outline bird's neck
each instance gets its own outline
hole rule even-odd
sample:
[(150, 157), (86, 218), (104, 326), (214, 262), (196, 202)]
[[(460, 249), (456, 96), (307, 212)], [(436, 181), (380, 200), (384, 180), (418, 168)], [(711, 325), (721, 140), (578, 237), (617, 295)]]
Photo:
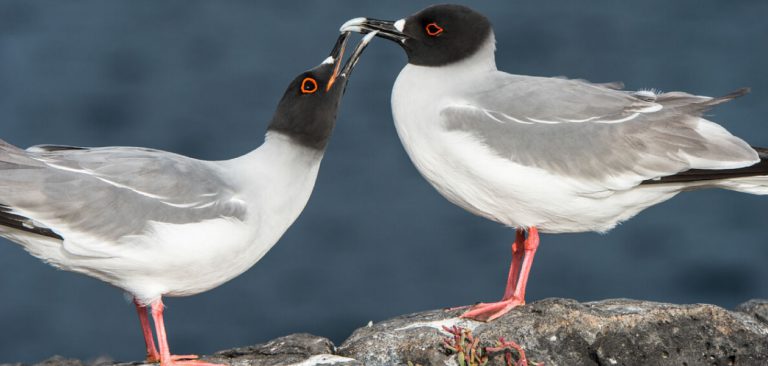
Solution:
[(299, 140), (295, 135), (275, 130), (269, 129), (265, 135), (264, 143), (256, 151), (262, 151), (263, 154), (275, 154), (274, 158), (282, 157), (283, 159), (287, 159), (293, 162), (297, 160), (304, 161), (311, 161), (320, 160), (324, 154), (326, 144), (323, 144), (322, 147), (317, 147), (308, 145)]
[(407, 67), (417, 67), (423, 70), (430, 70), (437, 71), (441, 73), (449, 73), (455, 75), (469, 75), (479, 73), (497, 71), (495, 59), (496, 41), (492, 31), (479, 48), (471, 55), (462, 59), (445, 65), (437, 66), (421, 66), (410, 64)]
[(272, 245), (274, 245), (301, 213), (306, 205), (313, 190), (321, 161), (324, 153), (324, 149), (314, 149), (297, 142), (291, 136), (275, 131), (269, 131), (266, 136), (264, 143), (258, 148), (243, 156), (227, 161), (221, 162), (230, 176), (228, 180), (236, 184), (237, 198), (247, 203), (246, 225), (254, 228), (253, 242), (259, 244), (252, 247), (263, 255)]
[(452, 64), (446, 65), (454, 71), (465, 70), (462, 72), (483, 72), (496, 71), (497, 68), (495, 60), (496, 42), (494, 33), (490, 32), (488, 36), (479, 49), (475, 53), (468, 57)]
[(331, 103), (322, 103), (310, 105), (312, 111), (309, 111), (307, 105), (299, 103), (292, 103), (292, 99), (284, 97), (279, 104), (277, 110), (268, 127), (268, 138), (270, 134), (279, 134), (290, 137), (293, 141), (306, 147), (321, 150), (325, 149), (333, 130), (335, 123), (335, 111), (338, 106)]
[(495, 39), (492, 32), (481, 47), (472, 55), (459, 61), (441, 66), (426, 66), (407, 64), (400, 73), (393, 89), (393, 102), (416, 103), (416, 99), (422, 99), (418, 103), (428, 103), (425, 105), (436, 105), (435, 100), (445, 97), (453, 97), (456, 91), (465, 90), (467, 86), (475, 85), (480, 80), (484, 80), (487, 75), (497, 71), (495, 60)]
[(245, 155), (227, 162), (238, 175), (232, 178), (238, 181), (243, 192), (248, 192), (256, 197), (251, 197), (255, 202), (259, 202), (260, 207), (267, 209), (276, 209), (294, 218), (300, 213), (308, 200), (315, 183), (321, 161), (325, 150), (309, 147), (298, 142), (288, 135), (275, 131), (269, 131), (266, 136), (264, 143), (257, 149)]
[(393, 88), (392, 99), (393, 108), (395, 113), (407, 106), (403, 113), (410, 114), (415, 111), (429, 115), (431, 113), (430, 108), (439, 108), (445, 100), (454, 101), (460, 93), (475, 87), (490, 75), (498, 71), (495, 62), (495, 39), (492, 32), (479, 49), (472, 55), (462, 60), (450, 64), (439, 66), (425, 66), (409, 64), (403, 68), (398, 77)]
[(241, 165), (251, 166), (242, 168), (249, 170), (257, 169), (262, 174), (267, 174), (272, 178), (278, 180), (291, 180), (310, 175), (314, 178), (325, 151), (325, 147), (319, 148), (308, 146), (290, 135), (277, 131), (271, 130), (266, 133), (264, 142), (260, 147), (237, 159)]

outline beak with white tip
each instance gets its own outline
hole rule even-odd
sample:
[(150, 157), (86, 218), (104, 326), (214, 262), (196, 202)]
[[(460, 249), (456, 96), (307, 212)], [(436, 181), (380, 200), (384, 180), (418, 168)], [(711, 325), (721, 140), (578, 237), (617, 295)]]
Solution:
[(356, 32), (365, 34), (376, 31), (378, 32), (377, 36), (400, 43), (406, 42), (405, 41), (410, 38), (402, 32), (405, 24), (405, 20), (391, 21), (366, 18), (361, 17), (349, 20), (342, 25), (340, 29), (341, 32)]

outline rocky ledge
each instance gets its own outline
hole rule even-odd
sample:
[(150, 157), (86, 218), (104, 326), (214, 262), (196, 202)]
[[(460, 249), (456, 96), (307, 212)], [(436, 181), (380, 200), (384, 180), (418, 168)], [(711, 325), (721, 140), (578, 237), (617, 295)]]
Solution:
[[(515, 348), (518, 344), (526, 354), (528, 364), (561, 365), (768, 365), (768, 300), (754, 300), (744, 303), (732, 311), (706, 304), (680, 305), (621, 299), (582, 303), (566, 299), (545, 299), (518, 308), (490, 324), (456, 318), (463, 310), (436, 310), (402, 316), (359, 328), (337, 348), (328, 339), (307, 334), (297, 334), (279, 338), (264, 344), (222, 351), (202, 359), (237, 366), (265, 365), (269, 366), (356, 365), (480, 365), (509, 365), (522, 364), (520, 352)], [(55, 357), (38, 364), (42, 366), (85, 366), (82, 362)], [(130, 365), (101, 360), (98, 365)]]

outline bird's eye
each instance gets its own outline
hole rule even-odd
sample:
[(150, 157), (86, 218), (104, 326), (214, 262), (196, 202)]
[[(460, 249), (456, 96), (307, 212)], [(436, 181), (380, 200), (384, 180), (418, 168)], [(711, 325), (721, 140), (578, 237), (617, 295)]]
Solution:
[(444, 29), (434, 22), (433, 22), (426, 25), (425, 28), (426, 33), (430, 36), (435, 37), (441, 34), (444, 30)]
[(301, 92), (305, 94), (311, 94), (317, 91), (318, 87), (318, 85), (315, 79), (310, 77), (307, 77), (303, 79), (301, 86)]

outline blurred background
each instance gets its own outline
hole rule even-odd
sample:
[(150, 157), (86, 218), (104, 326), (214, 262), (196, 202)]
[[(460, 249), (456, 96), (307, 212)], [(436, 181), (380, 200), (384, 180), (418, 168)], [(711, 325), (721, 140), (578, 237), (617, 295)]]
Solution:
[[(120, 145), (153, 147), (205, 159), (228, 159), (258, 147), (277, 102), (292, 77), (325, 59), (342, 22), (357, 15), (396, 20), (427, 6), (429, 2), (255, 1), (144, 0), (82, 1), (0, 0), (0, 138), (19, 146), (47, 143), (89, 146)], [(502, 295), (514, 231), (474, 216), (447, 202), (419, 175), (402, 149), (391, 121), (389, 98), (392, 85), (406, 58), (395, 44), (378, 39), (371, 46), (354, 73), (313, 195), (304, 213), (272, 250), (252, 270), (216, 289), (193, 297), (167, 300), (166, 322), (174, 353), (208, 353), (231, 347), (258, 343), (294, 332), (311, 332), (341, 342), (358, 326), (406, 313), (497, 299)], [(695, 94), (720, 95), (748, 85), (753, 93), (711, 111), (712, 118), (756, 146), (768, 146), (768, 2), (759, 0), (732, 2), (710, 0), (581, 1), (488, 1), (472, 5), (493, 21), (498, 42), (497, 63), (502, 70), (522, 74), (584, 78), (595, 82), (624, 81), (628, 89), (684, 90)], [(681, 303), (707, 302), (730, 308), (750, 298), (768, 298), (768, 198), (719, 190), (684, 194), (648, 210), (606, 235), (584, 234), (543, 235), (528, 287), (528, 302), (548, 297), (565, 297), (585, 301), (622, 297)], [(0, 255), (0, 362), (36, 362), (55, 354), (86, 359), (107, 355), (119, 360), (141, 360), (145, 354), (135, 311), (119, 290), (84, 276), (55, 270), (27, 254), (17, 245), (2, 239)]]

